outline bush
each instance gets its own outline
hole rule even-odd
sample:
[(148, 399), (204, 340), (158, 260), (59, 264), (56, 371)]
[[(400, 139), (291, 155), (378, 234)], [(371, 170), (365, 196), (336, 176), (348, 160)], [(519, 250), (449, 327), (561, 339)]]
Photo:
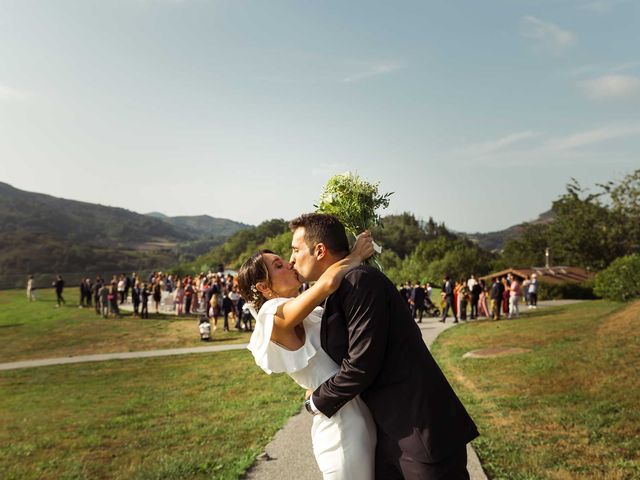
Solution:
[(628, 301), (640, 297), (640, 254), (633, 254), (616, 259), (604, 270), (597, 274), (595, 282), (595, 293), (604, 298), (617, 301)]
[(596, 298), (594, 291), (594, 285), (592, 281), (588, 281), (580, 283), (547, 284), (541, 283), (540, 286), (538, 296), (540, 300), (571, 299), (592, 299)]

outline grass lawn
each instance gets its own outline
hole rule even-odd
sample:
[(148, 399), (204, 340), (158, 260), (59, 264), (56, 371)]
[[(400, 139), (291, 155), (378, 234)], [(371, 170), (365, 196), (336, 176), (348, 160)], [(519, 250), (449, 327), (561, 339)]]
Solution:
[(222, 332), (222, 319), (219, 320), (219, 327), (214, 334), (212, 343), (200, 342), (196, 317), (186, 318), (150, 313), (150, 318), (142, 320), (125, 312), (120, 319), (110, 318), (104, 319), (96, 314), (93, 308), (79, 309), (71, 290), (66, 297), (67, 305), (56, 309), (55, 294), (52, 289), (37, 291), (38, 301), (28, 303), (24, 290), (10, 290), (0, 291), (0, 362), (101, 353), (145, 350), (249, 342), (249, 333), (236, 331)]
[(0, 372), (0, 479), (86, 479), (109, 478), (146, 479), (237, 479), (250, 465), (279, 428), (300, 408), (304, 393), (291, 379), (282, 375), (267, 376), (255, 365), (249, 352), (218, 352), (218, 353), (69, 365)]
[[(600, 300), (563, 307), (544, 309), (514, 321), (485, 321), (472, 323), (444, 332), (435, 343), (433, 352), (478, 425), (482, 436), (473, 443), (491, 479), (628, 479), (640, 477), (640, 301), (626, 306)], [(462, 359), (464, 352), (489, 347), (521, 347), (531, 349), (531, 353), (487, 359)]]

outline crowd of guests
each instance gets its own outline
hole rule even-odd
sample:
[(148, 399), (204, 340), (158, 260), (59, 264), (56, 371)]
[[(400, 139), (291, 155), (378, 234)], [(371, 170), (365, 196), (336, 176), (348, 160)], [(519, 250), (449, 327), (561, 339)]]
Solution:
[[(120, 307), (126, 303), (132, 305), (134, 317), (149, 318), (149, 302), (152, 302), (155, 313), (159, 315), (161, 305), (179, 316), (200, 315), (200, 331), (202, 340), (209, 340), (211, 331), (217, 329), (219, 319), (223, 318), (223, 329), (228, 332), (232, 321), (236, 330), (252, 331), (253, 317), (245, 300), (240, 294), (236, 278), (229, 273), (211, 272), (181, 276), (160, 272), (152, 272), (146, 279), (135, 273), (115, 275), (108, 281), (98, 275), (93, 281), (87, 277), (81, 279), (79, 287), (79, 308), (95, 308), (95, 312), (105, 318), (121, 316)], [(401, 295), (405, 298), (415, 320), (420, 324), (425, 316), (440, 316), (440, 321), (445, 322), (451, 312), (455, 324), (460, 320), (487, 318), (498, 320), (503, 316), (514, 318), (519, 316), (519, 306), (523, 298), (528, 308), (537, 308), (538, 281), (535, 273), (523, 279), (512, 274), (491, 279), (491, 285), (474, 275), (455, 281), (448, 276), (444, 276), (438, 307), (432, 299), (433, 288), (431, 284), (408, 281), (399, 288)], [(52, 284), (56, 294), (57, 308), (66, 303), (63, 294), (65, 282), (59, 274)], [(36, 300), (33, 276), (29, 276), (27, 284), (27, 298), (31, 301)]]
[(432, 288), (430, 283), (422, 284), (408, 281), (400, 287), (400, 292), (406, 300), (415, 320), (420, 323), (425, 312), (436, 316), (441, 311), (440, 321), (444, 323), (451, 312), (455, 324), (460, 320), (483, 318), (490, 318), (497, 321), (503, 315), (510, 319), (519, 316), (519, 306), (523, 298), (528, 308), (537, 308), (537, 299), (539, 286), (537, 275), (533, 274), (522, 279), (510, 273), (506, 276), (492, 278), (489, 286), (484, 279), (479, 279), (473, 274), (468, 278), (462, 278), (457, 281), (452, 280), (448, 275), (444, 277), (441, 289), (440, 309), (436, 310), (431, 298)]
[(135, 273), (114, 275), (109, 282), (98, 275), (93, 282), (89, 277), (81, 279), (79, 287), (80, 297), (79, 308), (94, 307), (97, 313), (106, 318), (110, 316), (120, 317), (120, 307), (124, 304), (131, 304), (134, 317), (148, 318), (150, 301), (154, 312), (159, 315), (161, 306), (173, 311), (179, 316), (199, 315), (207, 319), (213, 320), (213, 331), (217, 328), (219, 319), (223, 318), (223, 330), (228, 331), (232, 321), (236, 329), (251, 331), (253, 318), (245, 301), (240, 294), (236, 280), (233, 275), (220, 272), (195, 275), (180, 276), (161, 272), (152, 272), (146, 279)]

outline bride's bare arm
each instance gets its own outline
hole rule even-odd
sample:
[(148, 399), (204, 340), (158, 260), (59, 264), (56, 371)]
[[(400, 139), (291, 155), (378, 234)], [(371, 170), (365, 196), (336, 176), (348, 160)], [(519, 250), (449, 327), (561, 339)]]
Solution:
[(348, 256), (332, 265), (321, 275), (316, 283), (297, 297), (279, 306), (275, 316), (275, 326), (284, 329), (291, 329), (302, 322), (313, 310), (332, 293), (337, 290), (342, 280), (349, 269), (360, 264), (364, 260), (370, 257), (374, 252), (373, 241), (370, 233), (366, 231), (358, 236), (352, 251)]

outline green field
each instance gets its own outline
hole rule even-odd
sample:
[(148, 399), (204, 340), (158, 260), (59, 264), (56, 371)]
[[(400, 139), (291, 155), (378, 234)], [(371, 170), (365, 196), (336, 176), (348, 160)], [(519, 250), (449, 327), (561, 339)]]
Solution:
[[(434, 354), (478, 425), (482, 436), (473, 443), (489, 476), (494, 479), (623, 479), (640, 478), (640, 324), (640, 302), (624, 305), (601, 301), (590, 301), (569, 306), (538, 310), (517, 320), (496, 322), (487, 321), (475, 322), (444, 332), (434, 345)], [(524, 347), (532, 351), (521, 355), (484, 359), (462, 359), (464, 352), (490, 347)]]
[(150, 313), (150, 319), (135, 318), (129, 313), (123, 312), (122, 318), (102, 318), (91, 308), (79, 309), (74, 289), (64, 295), (68, 305), (56, 308), (55, 295), (51, 289), (37, 291), (38, 298), (37, 302), (28, 302), (24, 290), (0, 290), (0, 331), (2, 339), (0, 343), (0, 362), (101, 353), (133, 351), (248, 342), (250, 334), (233, 330), (223, 333), (221, 319), (210, 343), (200, 342), (197, 317), (186, 318)]
[(300, 406), (305, 392), (285, 375), (266, 376), (255, 364), (249, 352), (223, 352), (219, 353), (70, 365), (0, 372), (0, 479), (85, 479), (108, 478), (155, 479), (195, 479), (199, 478), (236, 479), (249, 467), (275, 433)]
[[(0, 372), (0, 479), (129, 478), (139, 479), (238, 478), (290, 416), (298, 410), (304, 392), (286, 376), (268, 376), (255, 366), (249, 352), (241, 351), (46, 367)], [(565, 307), (542, 308), (513, 321), (478, 321), (445, 331), (434, 344), (434, 354), (477, 423), (483, 436), (473, 443), (485, 468), (492, 479), (617, 479), (640, 478), (640, 380), (640, 302), (629, 305), (594, 300)], [(56, 308), (50, 291), (35, 303), (27, 302), (22, 291), (0, 292), (0, 351), (3, 361), (87, 353), (201, 345), (195, 320), (171, 317), (102, 319), (89, 310), (70, 307)], [(466, 351), (498, 346), (528, 348), (531, 352), (515, 356), (486, 359), (462, 359)], [(247, 341), (247, 333), (216, 334), (219, 343)]]

